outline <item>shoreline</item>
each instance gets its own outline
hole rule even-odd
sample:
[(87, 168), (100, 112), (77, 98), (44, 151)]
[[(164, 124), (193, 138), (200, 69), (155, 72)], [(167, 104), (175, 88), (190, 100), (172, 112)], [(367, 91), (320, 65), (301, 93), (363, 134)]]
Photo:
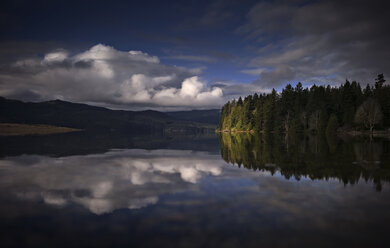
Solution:
[(58, 126), (47, 125), (41, 124), (31, 124), (9, 123), (0, 123), (0, 136), (16, 136), (39, 135), (45, 135), (65, 133), (75, 132), (84, 131), (80, 129)]
[[(351, 130), (340, 130), (336, 132), (337, 136), (341, 136), (346, 135), (354, 137), (361, 136), (368, 136), (372, 135), (373, 137), (377, 137), (390, 138), (390, 130), (376, 130), (371, 133), (370, 131), (366, 130), (361, 131)], [(218, 133), (228, 133), (232, 134), (239, 133), (248, 133), (253, 134), (256, 132), (253, 130), (230, 130), (224, 129), (226, 130), (220, 130), (216, 129), (215, 132)], [(264, 134), (264, 130), (259, 133)]]

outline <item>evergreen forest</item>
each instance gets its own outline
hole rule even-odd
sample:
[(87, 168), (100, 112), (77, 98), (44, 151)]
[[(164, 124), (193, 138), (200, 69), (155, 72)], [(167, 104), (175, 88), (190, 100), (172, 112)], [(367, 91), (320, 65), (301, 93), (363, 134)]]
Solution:
[(337, 87), (312, 85), (310, 88), (303, 88), (302, 84), (298, 83), (294, 88), (290, 83), (279, 93), (274, 89), (269, 93), (249, 95), (243, 99), (241, 97), (237, 100), (229, 101), (222, 108), (218, 130), (225, 132), (246, 131), (262, 133), (283, 133), (300, 132), (323, 133), (331, 134), (341, 130), (371, 131), (382, 130), (390, 127), (390, 85), (385, 84), (386, 81), (383, 74), (379, 74), (375, 80), (374, 84), (368, 84), (364, 87), (355, 81), (348, 81)]

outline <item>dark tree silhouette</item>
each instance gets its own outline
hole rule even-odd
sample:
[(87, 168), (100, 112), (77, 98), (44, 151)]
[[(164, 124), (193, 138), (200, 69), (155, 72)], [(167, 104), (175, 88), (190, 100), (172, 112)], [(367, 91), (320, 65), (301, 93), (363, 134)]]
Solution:
[(375, 125), (379, 124), (383, 119), (383, 127), (390, 127), (390, 86), (383, 83), (386, 81), (383, 74), (379, 74), (376, 79), (375, 87), (368, 85), (362, 90), (360, 84), (355, 81), (347, 81), (338, 87), (324, 86), (320, 86), (314, 85), (310, 88), (303, 88), (300, 82), (294, 87), (289, 84), (278, 94), (274, 88), (270, 94), (255, 94), (225, 104), (222, 108), (219, 127), (220, 130), (231, 131), (253, 131), (259, 133), (273, 133), (277, 132), (290, 133), (309, 131), (315, 133), (324, 133), (328, 129), (333, 131), (340, 127), (350, 129), (360, 125), (372, 131)]

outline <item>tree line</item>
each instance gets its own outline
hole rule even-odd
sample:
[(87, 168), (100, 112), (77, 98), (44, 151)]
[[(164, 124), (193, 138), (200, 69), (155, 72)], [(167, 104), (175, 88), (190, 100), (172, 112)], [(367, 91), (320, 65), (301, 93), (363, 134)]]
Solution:
[(278, 172), (287, 179), (294, 178), (298, 180), (303, 177), (314, 179), (327, 180), (333, 178), (339, 180), (345, 184), (356, 184), (360, 181), (371, 182), (375, 185), (376, 190), (381, 191), (383, 184), (390, 182), (390, 156), (388, 144), (385, 140), (377, 139), (370, 140), (366, 137), (353, 138), (353, 140), (328, 139), (321, 137), (321, 135), (306, 135), (297, 133), (296, 135), (289, 135), (287, 140), (279, 135), (265, 135), (235, 134), (231, 135), (221, 134), (219, 138), (222, 158), (227, 162), (249, 169), (269, 172), (273, 175), (274, 173)]
[(330, 133), (334, 132), (341, 127), (346, 129), (367, 130), (373, 131), (376, 128), (390, 127), (390, 85), (385, 85), (384, 74), (379, 74), (375, 80), (375, 84), (371, 87), (368, 83), (364, 89), (355, 81), (347, 81), (339, 87), (321, 86), (314, 85), (309, 88), (303, 88), (302, 84), (298, 83), (294, 88), (290, 83), (278, 94), (274, 88), (271, 93), (267, 93), (250, 95), (242, 99), (241, 97), (237, 100), (229, 101), (222, 107), (219, 125), (219, 130), (224, 131), (249, 131), (270, 133), (280, 132), (284, 133), (309, 131), (314, 132)]

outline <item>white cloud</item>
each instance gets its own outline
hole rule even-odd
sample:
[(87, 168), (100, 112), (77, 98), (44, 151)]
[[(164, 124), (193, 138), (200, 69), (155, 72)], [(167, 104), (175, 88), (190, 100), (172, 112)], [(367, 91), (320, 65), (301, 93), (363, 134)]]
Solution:
[(48, 192), (43, 192), (42, 195), (43, 201), (47, 204), (59, 206), (63, 206), (66, 205), (67, 201), (67, 200), (59, 196), (52, 194)]
[(33, 96), (38, 100), (46, 100), (56, 98), (70, 101), (83, 102), (112, 107), (130, 109), (134, 107), (138, 108), (159, 108), (163, 107), (174, 108), (211, 108), (220, 107), (224, 102), (222, 89), (217, 87), (209, 87), (207, 83), (194, 74), (200, 70), (189, 69), (161, 64), (159, 58), (140, 51), (121, 51), (109, 46), (98, 44), (83, 52), (70, 56), (64, 49), (48, 53), (42, 58), (28, 58), (14, 62), (7, 70), (0, 72), (0, 92), (2, 96), (24, 100), (35, 100), (25, 98)]
[(90, 49), (86, 51), (75, 56), (75, 60), (94, 60), (92, 61), (101, 60), (108, 61), (110, 60), (127, 59), (135, 61), (142, 61), (152, 63), (160, 63), (159, 59), (155, 56), (150, 56), (146, 53), (139, 51), (133, 51), (125, 52), (119, 51), (109, 46), (99, 44), (94, 46)]
[[(121, 100), (125, 103), (135, 103), (133, 102), (156, 104), (160, 106), (177, 106), (198, 107), (217, 106), (223, 104), (223, 93), (221, 89), (217, 87), (215, 87), (208, 89), (205, 82), (202, 81), (196, 76), (191, 77), (184, 80), (179, 88), (171, 87), (165, 87), (164, 84), (172, 80), (176, 76), (151, 77), (141, 74), (134, 74), (129, 80), (125, 80), (121, 85), (122, 95)], [(155, 89), (159, 86), (163, 87), (160, 89)]]
[(64, 61), (68, 56), (68, 54), (64, 51), (59, 51), (57, 52), (47, 53), (44, 57), (43, 61), (47, 62)]
[(203, 85), (198, 79), (198, 77), (191, 77), (193, 78), (189, 78), (183, 81), (182, 86), (180, 91), (180, 95), (183, 97), (189, 96), (188, 97), (194, 98), (199, 94), (203, 87)]

